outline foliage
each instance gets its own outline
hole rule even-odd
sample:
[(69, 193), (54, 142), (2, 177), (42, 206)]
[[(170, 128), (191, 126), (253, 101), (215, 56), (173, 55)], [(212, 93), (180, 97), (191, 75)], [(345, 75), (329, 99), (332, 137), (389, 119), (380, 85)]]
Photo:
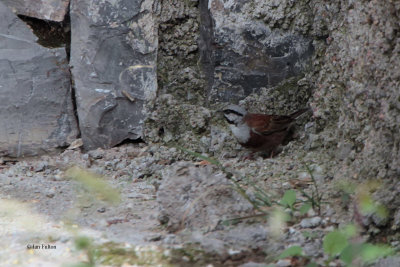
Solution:
[[(287, 221), (290, 220), (290, 215), (281, 208), (288, 208), (292, 211), (298, 210), (303, 216), (312, 208), (320, 214), (323, 201), (323, 196), (318, 187), (317, 182), (310, 167), (306, 163), (304, 165), (312, 180), (313, 186), (310, 194), (300, 189), (299, 190), (306, 200), (301, 200), (297, 198), (297, 194), (295, 190), (286, 190), (284, 194), (279, 202), (272, 200), (268, 194), (245, 177), (239, 177), (248, 183), (256, 193), (256, 199), (251, 199), (247, 196), (246, 191), (234, 178), (235, 176), (233, 172), (225, 168), (219, 161), (188, 150), (179, 146), (179, 149), (192, 155), (207, 161), (216, 166), (226, 174), (227, 178), (231, 180), (240, 192), (261, 214), (246, 217), (246, 218), (260, 216), (262, 217), (268, 214), (261, 208), (275, 206), (274, 209), (269, 208), (269, 214), (268, 219), (271, 232), (275, 235), (282, 234)], [(338, 256), (345, 266), (353, 266), (354, 262), (369, 263), (393, 253), (393, 249), (386, 245), (366, 243), (360, 241), (356, 242), (359, 231), (357, 225), (349, 224), (337, 230), (332, 231), (325, 236), (323, 240), (323, 250), (329, 257), (326, 263), (326, 267), (334, 259)], [(383, 218), (387, 216), (386, 208), (372, 199), (372, 192), (379, 186), (375, 183), (370, 183), (360, 187), (352, 186), (345, 186), (344, 189), (349, 200), (351, 195), (355, 190), (362, 215), (367, 214), (375, 213)], [(305, 259), (308, 267), (319, 266), (314, 262), (310, 262), (310, 258), (304, 255), (301, 246), (293, 246), (288, 248), (279, 255), (278, 259), (282, 259), (290, 257), (300, 257)], [(298, 209), (296, 203), (302, 204)], [(230, 220), (234, 222), (238, 220)]]
[(120, 196), (118, 191), (114, 189), (101, 177), (80, 168), (76, 167), (69, 168), (66, 173), (66, 176), (71, 178), (77, 181), (82, 184), (84, 188), (94, 195), (99, 199), (101, 199), (110, 203), (117, 204), (120, 200)]
[(282, 252), (278, 258), (278, 259), (289, 258), (287, 257), (298, 256), (302, 256), (302, 248), (299, 246), (293, 246), (286, 249), (286, 250)]
[(324, 252), (330, 255), (330, 256), (334, 256), (338, 254), (344, 250), (348, 244), (348, 241), (345, 235), (339, 231), (333, 231), (328, 234), (325, 237), (323, 241), (323, 246)]
[(281, 205), (289, 207), (291, 209), (293, 209), (293, 206), (296, 201), (296, 192), (293, 190), (289, 190), (285, 191), (284, 195), (280, 201)]
[(324, 252), (331, 256), (331, 260), (334, 256), (339, 255), (340, 260), (345, 263), (346, 266), (352, 266), (356, 259), (360, 259), (364, 263), (370, 263), (378, 259), (389, 255), (393, 253), (393, 249), (389, 246), (380, 244), (375, 245), (370, 243), (356, 242), (351, 239), (357, 236), (358, 230), (355, 225), (349, 224), (341, 229), (333, 231), (326, 235), (323, 241)]

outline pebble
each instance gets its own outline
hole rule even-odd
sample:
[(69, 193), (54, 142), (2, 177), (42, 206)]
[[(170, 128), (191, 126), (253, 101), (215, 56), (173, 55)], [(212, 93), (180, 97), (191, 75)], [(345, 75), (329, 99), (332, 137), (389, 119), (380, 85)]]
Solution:
[(14, 170), (13, 169), (9, 169), (7, 172), (7, 176), (10, 177), (14, 176), (15, 174)]
[(300, 224), (302, 228), (312, 228), (317, 226), (320, 225), (321, 221), (322, 221), (321, 217), (317, 216), (317, 217), (310, 218), (306, 218), (301, 221)]
[(278, 260), (278, 262), (274, 265), (277, 267), (286, 267), (291, 266), (291, 260), (289, 259), (280, 259), (282, 260)]
[(47, 167), (48, 166), (48, 162), (44, 161), (40, 161), (42, 162), (37, 163), (35, 167), (34, 166), (34, 171), (36, 172), (40, 172), (44, 171)]
[(100, 207), (102, 208), (97, 209), (97, 212), (102, 213), (104, 213), (106, 211), (105, 207)]
[(100, 149), (96, 149), (96, 150), (89, 151), (88, 154), (91, 158), (96, 159), (100, 159), (104, 157), (104, 150)]
[(55, 192), (56, 193), (54, 188), (51, 189), (50, 188), (46, 194), (47, 197), (49, 198), (53, 198), (55, 196)]

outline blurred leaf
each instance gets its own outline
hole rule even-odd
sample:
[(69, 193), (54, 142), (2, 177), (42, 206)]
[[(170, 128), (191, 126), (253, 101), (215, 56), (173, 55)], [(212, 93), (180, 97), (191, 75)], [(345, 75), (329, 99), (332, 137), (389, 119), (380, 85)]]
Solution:
[(268, 222), (270, 230), (275, 237), (277, 237), (283, 234), (283, 231), (286, 226), (286, 222), (288, 218), (288, 214), (285, 212), (280, 208), (275, 208), (270, 214)]
[(306, 203), (305, 203), (300, 207), (299, 211), (301, 215), (305, 215), (310, 209), (313, 206), (308, 202)]
[(360, 209), (361, 213), (365, 215), (374, 213), (376, 210), (375, 204), (370, 194), (366, 192), (364, 192), (359, 195), (359, 201)]
[(361, 248), (361, 257), (364, 263), (370, 263), (378, 259), (392, 254), (395, 251), (390, 246), (384, 245), (376, 245), (370, 244), (366, 243), (368, 244), (363, 244)]
[(356, 258), (360, 255), (360, 251), (361, 247), (360, 244), (350, 244), (345, 248), (344, 248), (340, 255), (340, 259), (345, 263), (348, 265), (350, 265), (354, 260)]
[(318, 267), (318, 264), (314, 262), (311, 262), (309, 263), (304, 267)]
[(388, 212), (385, 206), (381, 204), (378, 204), (376, 208), (376, 215), (378, 216), (382, 219), (384, 219), (388, 217)]
[(302, 254), (302, 248), (299, 246), (293, 246), (286, 249), (286, 250), (282, 252), (278, 258), (279, 259), (281, 259), (294, 256), (301, 256)]
[(295, 203), (296, 199), (296, 192), (293, 190), (287, 190), (281, 200), (281, 204), (289, 207), (292, 208), (294, 203)]
[(68, 267), (93, 267), (93, 265), (89, 263), (79, 262), (81, 263), (79, 263), (68, 265)]
[(339, 231), (332, 231), (326, 235), (323, 241), (323, 246), (324, 252), (332, 256), (336, 255), (343, 251), (343, 249), (349, 244), (345, 235)]
[(92, 243), (92, 242), (89, 238), (84, 236), (80, 236), (75, 239), (75, 245), (78, 250), (83, 250), (89, 248)]
[(345, 226), (339, 231), (345, 235), (347, 239), (351, 238), (357, 235), (358, 231), (357, 227), (353, 224), (349, 224)]
[(118, 203), (120, 200), (120, 195), (118, 191), (113, 188), (101, 177), (77, 167), (73, 167), (67, 170), (66, 175), (67, 176), (81, 183), (88, 191), (93, 193), (101, 199), (111, 203)]

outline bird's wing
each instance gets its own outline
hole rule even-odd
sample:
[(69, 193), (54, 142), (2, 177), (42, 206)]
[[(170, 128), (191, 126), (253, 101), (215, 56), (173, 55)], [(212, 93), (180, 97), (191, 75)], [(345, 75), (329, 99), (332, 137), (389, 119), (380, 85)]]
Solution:
[(244, 120), (251, 129), (255, 132), (264, 135), (269, 135), (273, 133), (282, 131), (286, 130), (289, 125), (294, 121), (290, 116), (271, 115), (259, 114), (250, 114), (245, 115)]

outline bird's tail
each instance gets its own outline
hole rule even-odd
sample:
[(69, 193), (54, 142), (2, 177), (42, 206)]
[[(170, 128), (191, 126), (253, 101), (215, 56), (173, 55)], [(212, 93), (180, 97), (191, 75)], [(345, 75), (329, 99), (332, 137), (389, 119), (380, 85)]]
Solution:
[(289, 115), (289, 117), (292, 117), (290, 118), (295, 119), (304, 113), (308, 111), (311, 111), (311, 109), (309, 106), (308, 108), (304, 108), (297, 111)]

